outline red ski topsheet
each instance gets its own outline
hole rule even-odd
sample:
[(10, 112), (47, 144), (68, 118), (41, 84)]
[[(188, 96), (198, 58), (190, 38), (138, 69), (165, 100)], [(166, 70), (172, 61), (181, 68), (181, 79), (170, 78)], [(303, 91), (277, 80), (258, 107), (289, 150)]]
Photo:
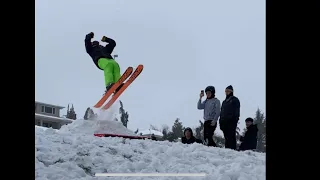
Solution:
[(104, 95), (96, 104), (96, 105), (93, 106), (96, 108), (100, 108), (105, 102), (109, 97), (116, 89), (117, 88), (118, 88), (120, 84), (124, 82), (132, 73), (133, 71), (133, 67), (128, 67), (121, 77), (118, 81), (118, 82), (115, 83)]
[(144, 67), (141, 63), (140, 65), (138, 65), (136, 69), (124, 84), (117, 93), (113, 95), (109, 102), (102, 107), (102, 109), (106, 110), (107, 109), (111, 107), (112, 105), (125, 90), (140, 74), (143, 70), (143, 66)]

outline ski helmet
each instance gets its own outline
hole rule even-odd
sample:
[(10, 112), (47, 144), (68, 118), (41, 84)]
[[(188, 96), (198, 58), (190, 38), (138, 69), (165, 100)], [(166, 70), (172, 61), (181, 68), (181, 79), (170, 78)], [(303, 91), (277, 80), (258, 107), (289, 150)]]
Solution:
[(215, 94), (215, 90), (214, 86), (208, 86), (207, 88), (206, 86), (205, 92), (209, 91), (213, 94)]

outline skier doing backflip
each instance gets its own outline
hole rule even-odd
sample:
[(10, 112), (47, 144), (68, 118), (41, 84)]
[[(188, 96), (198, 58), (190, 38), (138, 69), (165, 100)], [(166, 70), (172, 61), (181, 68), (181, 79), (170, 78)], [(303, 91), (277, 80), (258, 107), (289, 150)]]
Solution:
[[(111, 54), (116, 46), (116, 42), (112, 39), (105, 36), (103, 36), (101, 41), (104, 42), (109, 43), (105, 46), (100, 45), (98, 41), (95, 41), (91, 42), (91, 40), (94, 36), (93, 32), (90, 33), (85, 36), (85, 44), (86, 52), (89, 54), (97, 68), (104, 71), (104, 75), (106, 90), (106, 92), (110, 89), (113, 84), (119, 80), (121, 76), (119, 64), (114, 60)], [(121, 88), (123, 84), (117, 88), (115, 92), (116, 92)]]

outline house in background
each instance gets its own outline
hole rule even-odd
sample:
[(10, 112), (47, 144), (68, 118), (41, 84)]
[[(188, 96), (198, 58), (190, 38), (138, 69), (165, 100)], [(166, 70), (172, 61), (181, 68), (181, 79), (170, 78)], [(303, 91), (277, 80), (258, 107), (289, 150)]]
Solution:
[(143, 136), (149, 136), (147, 137), (151, 138), (151, 135), (154, 134), (154, 136), (158, 139), (162, 138), (163, 136), (162, 132), (156, 130), (150, 129), (146, 130), (140, 131), (136, 134)]
[(62, 117), (60, 117), (60, 110), (66, 107), (64, 107), (56, 105), (35, 101), (35, 125), (45, 127), (51, 127), (54, 129), (60, 129), (61, 127), (62, 126), (73, 122), (73, 120), (68, 118)]

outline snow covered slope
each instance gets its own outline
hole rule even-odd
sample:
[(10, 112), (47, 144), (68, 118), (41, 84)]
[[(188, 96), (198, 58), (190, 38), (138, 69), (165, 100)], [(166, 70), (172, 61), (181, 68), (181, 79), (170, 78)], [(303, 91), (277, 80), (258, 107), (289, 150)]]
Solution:
[[(36, 167), (35, 171), (37, 180), (80, 180), (103, 179), (131, 179), (136, 180), (163, 179), (178, 179), (189, 180), (193, 179), (218, 180), (265, 180), (265, 154), (253, 152), (236, 152), (232, 150), (216, 148), (211, 148), (198, 144), (185, 145), (180, 143), (173, 143), (160, 141), (142, 140), (132, 140), (120, 138), (104, 137), (96, 137), (92, 135), (96, 131), (112, 131), (115, 133), (132, 133), (124, 127), (119, 126), (119, 122), (111, 121), (100, 122), (80, 120), (76, 120), (71, 124), (64, 126), (58, 131), (51, 129), (36, 128), (36, 139), (35, 143), (36, 159)], [(94, 177), (94, 173), (107, 173), (113, 173), (206, 173), (207, 177)]]
[(137, 136), (134, 132), (130, 130), (123, 126), (121, 122), (117, 121), (101, 121), (93, 120), (95, 121), (89, 120), (77, 120), (72, 123), (73, 124), (64, 125), (59, 131), (59, 132), (64, 133), (68, 133), (70, 132), (76, 134), (83, 134), (87, 135), (100, 134), (117, 134), (133, 136)]

